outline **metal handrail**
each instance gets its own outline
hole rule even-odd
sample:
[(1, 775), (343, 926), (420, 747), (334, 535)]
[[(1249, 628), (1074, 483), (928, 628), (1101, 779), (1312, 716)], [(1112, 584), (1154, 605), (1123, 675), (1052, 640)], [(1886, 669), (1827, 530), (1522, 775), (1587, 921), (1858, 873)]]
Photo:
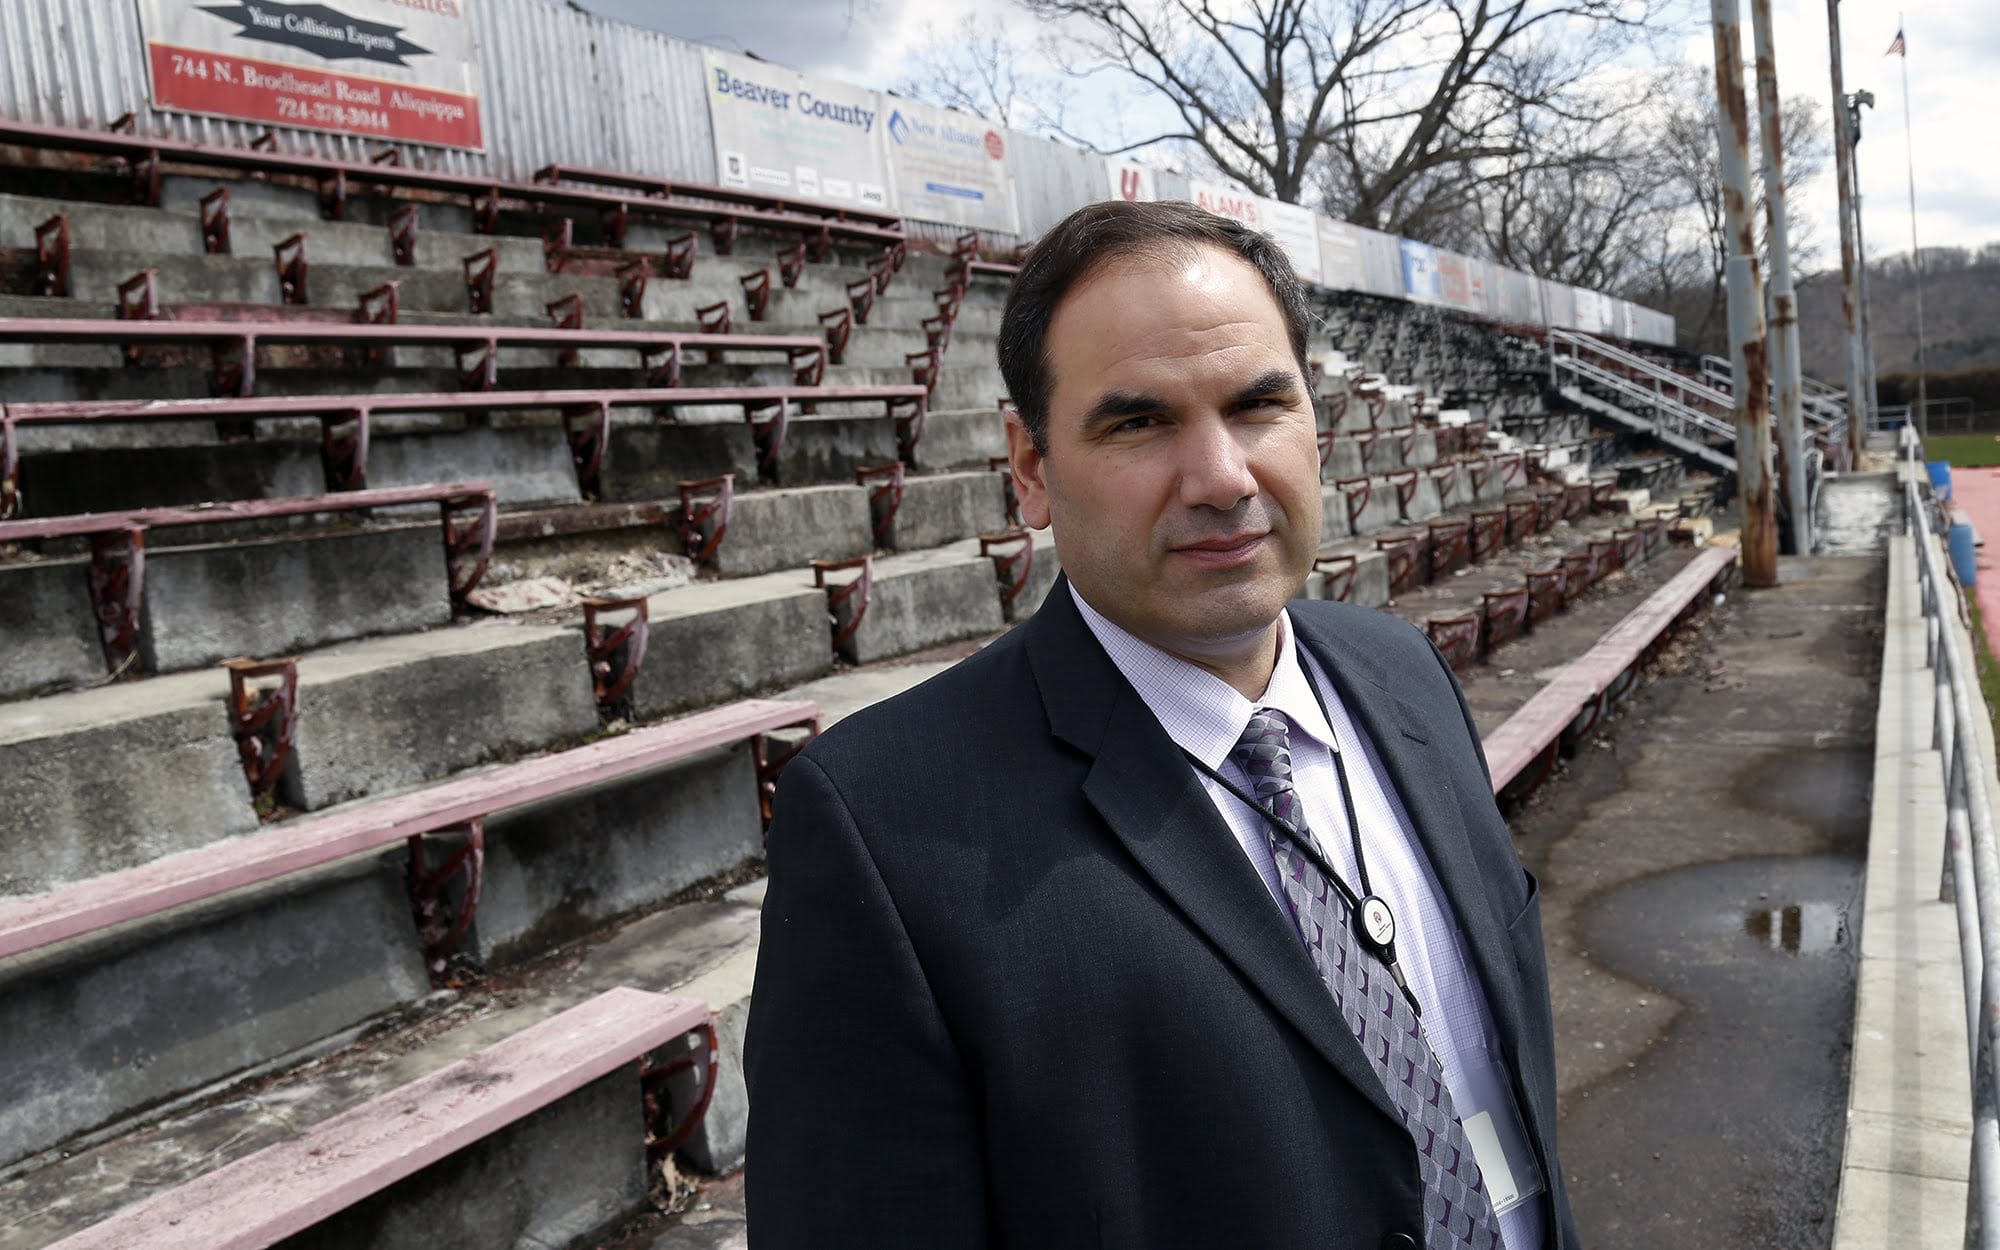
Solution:
[(1653, 410), (1655, 427), (1706, 443), (1712, 438), (1733, 439), (1734, 426), (1700, 410), (1627, 378), (1574, 356), (1555, 356), (1556, 369), (1574, 374), (1578, 379), (1606, 387)]
[[(1964, 974), (1973, 1103), (1972, 1163), (1968, 1196), (1966, 1245), (2000, 1250), (2000, 1076), (1994, 1061), (2000, 1053), (2000, 974), (2000, 942), (2000, 847), (1996, 846), (1991, 779), (1974, 761), (1978, 755), (1977, 719), (1987, 714), (1968, 657), (1963, 653), (1954, 623), (1942, 619), (1946, 604), (1962, 615), (1959, 588), (1948, 577), (1938, 549), (1935, 502), (1919, 484), (1927, 480), (1918, 472), (1905, 483), (1904, 521), (1917, 549), (1917, 567), (1926, 631), (1927, 662), (1935, 674), (1933, 740), (1942, 757), (1947, 806), (1946, 846), (1939, 897), (1955, 904)], [(1899, 449), (1904, 459), (1923, 464), (1921, 440), (1905, 425)]]

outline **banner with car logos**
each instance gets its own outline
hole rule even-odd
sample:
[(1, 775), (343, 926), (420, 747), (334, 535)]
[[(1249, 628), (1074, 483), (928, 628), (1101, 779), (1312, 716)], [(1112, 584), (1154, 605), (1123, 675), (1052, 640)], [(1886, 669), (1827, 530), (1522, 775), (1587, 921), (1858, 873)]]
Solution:
[(485, 147), (472, 25), (464, 8), (477, 0), (334, 0), (330, 3), (255, 0), (203, 4), (193, 0), (136, 0), (155, 108), (397, 141), (478, 150)]

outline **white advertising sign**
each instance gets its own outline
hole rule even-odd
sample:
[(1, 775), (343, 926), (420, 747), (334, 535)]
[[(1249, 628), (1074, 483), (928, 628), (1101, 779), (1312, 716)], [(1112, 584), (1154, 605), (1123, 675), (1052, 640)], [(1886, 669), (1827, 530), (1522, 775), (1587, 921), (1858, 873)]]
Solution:
[(880, 104), (888, 111), (882, 130), (899, 213), (911, 218), (1010, 234), (1017, 230), (1013, 184), (1008, 172), (1005, 141), (1001, 131), (980, 118), (884, 95)]
[(1257, 196), (1222, 184), (1195, 182), (1189, 188), (1194, 201), (1200, 207), (1271, 235), (1292, 261), (1296, 272), (1306, 281), (1319, 282), (1321, 271), (1318, 228), (1310, 210)]
[(1144, 164), (1111, 157), (1106, 164), (1109, 183), (1109, 199), (1131, 202), (1149, 202), (1158, 199), (1153, 169)]
[(1264, 228), (1292, 260), (1295, 271), (1304, 282), (1321, 283), (1323, 271), (1320, 254), (1319, 237), (1315, 214), (1299, 206), (1266, 199), (1263, 203)]
[(877, 93), (716, 50), (704, 49), (705, 84), (721, 184), (777, 196), (790, 196), (885, 210), (891, 206), (881, 136), (883, 98)]
[(477, 0), (332, 0), (324, 3), (296, 3), (286, 0), (204, 3), (199, 0), (136, 0), (155, 108), (397, 141), (480, 150), (485, 148), (472, 24), (465, 10)]
[(1321, 262), (1321, 283), (1336, 290), (1365, 290), (1366, 286), (1360, 239), (1353, 226), (1348, 223), (1320, 216), (1316, 222)]

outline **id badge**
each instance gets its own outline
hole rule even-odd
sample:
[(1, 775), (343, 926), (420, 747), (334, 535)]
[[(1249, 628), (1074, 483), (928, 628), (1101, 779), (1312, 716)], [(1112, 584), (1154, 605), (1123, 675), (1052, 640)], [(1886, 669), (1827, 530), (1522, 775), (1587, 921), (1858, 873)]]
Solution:
[(1545, 1183), (1504, 1071), (1486, 1055), (1481, 1055), (1464, 1075), (1470, 1108), (1461, 1110), (1461, 1122), (1481, 1172), (1495, 1214), (1503, 1214), (1544, 1192)]

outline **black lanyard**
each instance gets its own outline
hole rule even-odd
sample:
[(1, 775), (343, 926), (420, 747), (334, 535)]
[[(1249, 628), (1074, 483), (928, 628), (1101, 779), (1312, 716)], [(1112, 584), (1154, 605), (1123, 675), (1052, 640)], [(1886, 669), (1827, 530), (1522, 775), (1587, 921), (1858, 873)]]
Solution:
[[(1407, 982), (1395, 953), (1395, 915), (1386, 901), (1372, 891), (1350, 783), (1338, 741), (1333, 742), (1331, 749), (1361, 889), (1360, 895), (1350, 888), (1305, 832), (1299, 830), (1206, 763), (1183, 749), (1189, 762), (1266, 820), (1317, 868), (1348, 904), (1357, 939), (1383, 962), (1419, 1019), (1423, 1011)], [(1330, 728), (1332, 719), (1324, 698), (1301, 654), (1299, 666)]]

